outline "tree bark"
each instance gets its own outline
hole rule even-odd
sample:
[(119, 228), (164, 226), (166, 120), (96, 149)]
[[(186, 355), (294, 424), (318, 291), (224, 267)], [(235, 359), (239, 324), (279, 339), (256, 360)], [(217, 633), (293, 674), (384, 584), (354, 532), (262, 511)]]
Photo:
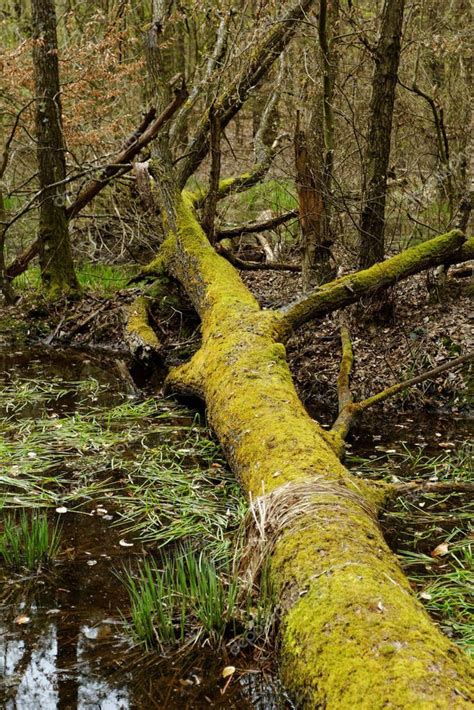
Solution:
[[(377, 522), (377, 512), (388, 491), (382, 486), (354, 479), (339, 461), (331, 436), (309, 417), (297, 396), (286, 360), (281, 331), (281, 313), (262, 310), (231, 265), (214, 251), (197, 221), (191, 200), (186, 194), (174, 202), (176, 233), (171, 232), (162, 247), (160, 259), (183, 285), (202, 320), (202, 346), (189, 363), (171, 371), (166, 384), (170, 390), (197, 394), (205, 400), (209, 421), (221, 443), (232, 468), (255, 503), (254, 510), (265, 510), (264, 552), (268, 555), (281, 611), (281, 665), (284, 682), (303, 707), (351, 708), (356, 707), (440, 708), (449, 707), (468, 708), (472, 684), (467, 657), (437, 629), (413, 595), (394, 555), (389, 551)], [(450, 243), (453, 250), (460, 238)]]
[(372, 92), (369, 110), (369, 125), (361, 215), (359, 228), (360, 236), (359, 265), (363, 269), (383, 260), (385, 253), (385, 207), (391, 138), (393, 111), (400, 55), (401, 37), (405, 0), (385, 0), (382, 13), (380, 35), (375, 55), (375, 63), (372, 84)]
[(295, 142), (295, 159), (298, 195), (301, 215), (303, 284), (307, 290), (330, 279), (334, 274), (334, 268), (331, 264), (331, 248), (333, 241), (331, 230), (330, 214), (334, 155), (334, 129), (333, 100), (336, 66), (332, 37), (339, 12), (339, 0), (321, 0), (318, 19), (318, 30), (322, 87), (318, 86), (312, 99), (313, 106), (308, 131), (296, 131)]
[(306, 132), (297, 128), (295, 135), (295, 154), (296, 184), (298, 197), (301, 232), (302, 270), (304, 288), (308, 290), (328, 280), (331, 273), (330, 252), (331, 241), (329, 237), (327, 208), (325, 191), (324, 168), (321, 163), (322, 155), (322, 146), (317, 136), (321, 137), (321, 124), (317, 127), (313, 124), (311, 128), (313, 132), (311, 141), (313, 148), (310, 155), (308, 148), (308, 137)]
[(42, 192), (39, 210), (39, 249), (42, 281), (51, 297), (61, 293), (77, 291), (79, 287), (74, 269), (69, 235), (64, 182), (66, 175), (65, 148), (62, 125), (62, 114), (60, 93), (56, 23), (54, 0), (32, 0), (33, 48), (33, 57), (36, 100), (36, 130), (39, 179)]

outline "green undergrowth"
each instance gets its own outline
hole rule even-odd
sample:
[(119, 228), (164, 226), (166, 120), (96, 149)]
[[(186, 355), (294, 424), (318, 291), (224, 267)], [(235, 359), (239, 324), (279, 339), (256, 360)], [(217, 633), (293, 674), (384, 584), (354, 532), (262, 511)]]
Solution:
[(364, 478), (381, 479), (394, 483), (402, 481), (421, 480), (434, 482), (441, 481), (469, 482), (474, 480), (473, 458), (474, 446), (469, 441), (461, 445), (452, 444), (452, 448), (433, 455), (427, 453), (425, 447), (410, 447), (401, 442), (400, 448), (390, 448), (374, 447), (380, 451), (368, 457), (350, 454), (346, 457), (346, 461), (353, 474)]
[(270, 209), (276, 213), (296, 209), (298, 205), (295, 186), (293, 182), (288, 180), (281, 180), (271, 179), (257, 184), (244, 192), (234, 196), (233, 199), (248, 209), (251, 214), (257, 216), (260, 211)]
[[(353, 473), (360, 476), (386, 480), (395, 483), (418, 481), (421, 485), (395, 498), (383, 513), (381, 522), (388, 542), (397, 555), (420, 600), (445, 633), (469, 653), (474, 656), (474, 637), (472, 621), (474, 617), (474, 546), (472, 521), (474, 517), (474, 501), (468, 489), (462, 491), (462, 485), (474, 483), (472, 445), (467, 443), (436, 455), (430, 455), (422, 448), (412, 449), (404, 445), (399, 450), (391, 449), (370, 459), (357, 456), (348, 457)], [(444, 484), (437, 490), (428, 485)], [(457, 489), (456, 484), (461, 484), (461, 489)]]
[[(281, 180), (271, 179), (265, 182), (260, 183), (243, 192), (230, 196), (226, 203), (228, 211), (225, 215), (225, 219), (236, 223), (244, 221), (258, 220), (262, 212), (270, 210), (275, 215), (298, 208), (295, 186), (293, 182), (288, 180)], [(280, 228), (280, 232), (286, 241), (291, 242), (298, 237), (299, 229), (298, 220), (288, 223)]]
[(218, 564), (206, 553), (193, 551), (189, 548), (178, 548), (172, 555), (164, 557), (161, 562), (144, 560), (138, 572), (126, 571), (122, 577), (130, 598), (130, 619), (128, 623), (129, 632), (138, 644), (144, 645), (148, 649), (158, 648), (165, 653), (180, 651), (204, 644), (217, 649), (225, 643), (229, 646), (231, 654), (236, 655), (248, 646), (267, 642), (272, 633), (275, 616), (275, 601), (268, 573), (264, 570), (258, 593), (248, 589), (233, 570), (230, 554)]
[(53, 561), (59, 551), (60, 541), (60, 531), (58, 527), (50, 524), (45, 513), (36, 511), (32, 512), (21, 511), (20, 513), (6, 514), (0, 524), (0, 558), (5, 566), (13, 570), (18, 571), (24, 568), (31, 571), (38, 571), (41, 566), (47, 565)]
[(4, 425), (8, 420), (23, 418), (25, 410), (41, 408), (46, 415), (48, 407), (52, 410), (63, 399), (73, 395), (75, 407), (80, 410), (97, 400), (102, 387), (94, 377), (85, 380), (64, 382), (60, 377), (52, 377), (45, 381), (37, 379), (23, 378), (11, 378), (9, 382), (4, 382), (0, 391), (0, 411), (4, 413), (2, 420)]
[[(101, 502), (114, 517), (109, 524), (118, 526), (128, 539), (142, 542), (147, 556), (118, 574), (129, 592), (130, 610), (124, 613), (131, 636), (139, 646), (166, 654), (180, 652), (202, 644), (217, 648), (228, 645), (232, 656), (263, 642), (273, 633), (275, 605), (268, 574), (264, 573), (258, 589), (248, 589), (237, 571), (241, 525), (248, 508), (239, 486), (227, 467), (220, 448), (198, 416), (166, 399), (150, 398), (141, 401), (128, 397), (112, 408), (101, 404), (107, 386), (95, 380), (68, 383), (53, 377), (45, 382), (28, 379), (8, 381), (0, 396), (2, 435), (0, 446), (0, 490), (4, 535), (0, 543), (0, 554), (8, 566), (32, 568), (55, 557), (60, 536), (51, 523), (57, 513), (64, 516), (90, 512)], [(60, 413), (64, 400), (74, 407), (70, 415)]]
[[(237, 224), (257, 220), (262, 212), (269, 210), (275, 215), (298, 208), (295, 183), (287, 179), (270, 179), (259, 183), (242, 192), (230, 193), (228, 197), (220, 203), (220, 214), (223, 224)], [(289, 242), (298, 236), (299, 226), (296, 220), (280, 228), (281, 232)], [(190, 191), (199, 193), (205, 186), (196, 180), (190, 180), (188, 186)]]
[(404, 569), (415, 588), (419, 598), (438, 622), (443, 632), (454, 640), (470, 655), (474, 656), (474, 540), (470, 537), (465, 537), (465, 531), (456, 527), (450, 534), (443, 536), (444, 542), (437, 548), (443, 553), (438, 555), (435, 547), (432, 554), (417, 553), (409, 551), (400, 551), (399, 555)]
[(0, 495), (6, 508), (38, 508), (65, 507), (69, 510), (87, 511), (93, 502), (107, 500), (108, 508), (113, 507), (116, 523), (138, 539), (155, 547), (187, 540), (201, 547), (208, 547), (216, 558), (224, 556), (246, 510), (245, 500), (235, 479), (226, 466), (220, 449), (198, 417), (192, 418), (188, 411), (165, 400), (153, 398), (142, 401), (127, 399), (111, 409), (100, 405), (101, 390), (107, 387), (94, 381), (73, 388), (75, 412), (68, 416), (60, 416), (48, 407), (67, 395), (69, 387), (54, 379), (45, 384), (35, 384), (25, 379), (14, 393), (15, 385), (5, 388), (0, 397), (4, 415), (1, 421), (3, 435), (0, 441)]
[[(136, 275), (138, 269), (136, 265), (132, 264), (119, 264), (84, 263), (76, 265), (76, 273), (80, 286), (83, 290), (91, 292), (97, 295), (109, 296), (126, 287), (129, 280)], [(31, 266), (28, 270), (19, 276), (14, 281), (14, 288), (22, 291), (40, 291), (41, 287), (40, 271), (38, 266)]]

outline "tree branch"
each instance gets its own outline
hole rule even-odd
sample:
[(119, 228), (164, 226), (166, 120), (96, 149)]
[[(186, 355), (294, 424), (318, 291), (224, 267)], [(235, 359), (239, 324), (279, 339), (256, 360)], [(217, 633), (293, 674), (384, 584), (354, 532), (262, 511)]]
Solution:
[(211, 164), (209, 180), (209, 187), (206, 200), (204, 206), (204, 212), (202, 222), (203, 229), (206, 233), (211, 244), (215, 243), (215, 221), (217, 204), (219, 197), (219, 185), (221, 166), (221, 127), (220, 114), (216, 112), (214, 104), (212, 104), (209, 111), (210, 117), (210, 134)]
[(294, 209), (277, 216), (261, 222), (251, 222), (235, 227), (219, 230), (216, 234), (216, 241), (238, 237), (245, 234), (252, 234), (274, 229), (279, 226), (289, 221), (294, 218), (298, 218), (298, 210)]
[(234, 266), (241, 270), (265, 270), (284, 271), (301, 272), (301, 267), (297, 264), (290, 263), (266, 262), (245, 261), (236, 256), (232, 251), (224, 246), (221, 242), (218, 246), (218, 252), (228, 260)]
[(334, 436), (339, 445), (346, 439), (350, 429), (358, 417), (369, 408), (380, 403), (404, 390), (427, 380), (436, 378), (447, 371), (474, 360), (474, 353), (469, 353), (448, 361), (442, 365), (424, 372), (417, 376), (395, 384), (357, 403), (353, 403), (353, 397), (349, 387), (349, 374), (350, 370), (347, 366), (348, 356), (344, 354), (344, 342), (343, 345), (343, 357), (341, 363), (341, 374), (344, 370), (344, 376), (341, 389), (338, 381), (339, 407), (339, 414), (329, 433)]
[[(268, 149), (265, 157), (262, 162), (258, 162), (252, 167), (251, 171), (237, 176), (223, 179), (219, 183), (219, 187), (217, 195), (218, 202), (231, 194), (243, 192), (258, 183), (264, 178), (281, 146), (282, 141), (286, 138), (286, 134), (281, 134)], [(208, 189), (197, 193), (193, 198), (194, 206), (198, 209), (202, 207), (206, 200), (208, 195)]]
[[(90, 180), (80, 192), (76, 200), (66, 210), (66, 216), (70, 219), (74, 218), (112, 179), (129, 171), (132, 167), (132, 159), (154, 139), (162, 127), (172, 116), (185, 100), (187, 94), (185, 86), (182, 82), (172, 101), (160, 115), (156, 118), (156, 112), (153, 108), (146, 114), (141, 124), (132, 135), (128, 138), (123, 147), (112, 163), (105, 167), (99, 178)], [(6, 278), (10, 281), (25, 271), (30, 261), (39, 254), (39, 243), (37, 239), (23, 251), (9, 266), (6, 270)]]
[(464, 234), (457, 229), (448, 233), (423, 242), (369, 268), (339, 278), (321, 286), (306, 297), (281, 309), (281, 330), (283, 334), (288, 334), (294, 329), (313, 319), (317, 318), (356, 302), (363, 297), (372, 295), (410, 276), (453, 259), (458, 260), (467, 253), (461, 249), (465, 241)]
[(213, 52), (208, 60), (205, 73), (202, 79), (193, 87), (187, 100), (178, 113), (170, 129), (170, 141), (173, 146), (178, 141), (189, 116), (198, 98), (214, 84), (213, 79), (214, 73), (220, 70), (227, 51), (230, 21), (234, 10), (230, 10), (221, 20), (218, 28)]
[(114, 163), (107, 166), (104, 170), (100, 178), (92, 180), (84, 187), (75, 201), (67, 210), (67, 215), (70, 220), (102, 190), (125, 164), (129, 164), (129, 170), (132, 166), (131, 161), (156, 137), (160, 130), (171, 118), (177, 110), (184, 102), (187, 96), (187, 92), (184, 82), (181, 81), (172, 100), (160, 115), (150, 122), (148, 113), (140, 127), (147, 126), (139, 136), (132, 135), (132, 142), (127, 141), (123, 149), (116, 157)]
[[(237, 78), (230, 82), (228, 87), (216, 101), (216, 110), (220, 110), (222, 131), (242, 107), (251, 91), (265, 75), (291, 39), (296, 30), (298, 24), (315, 0), (297, 0), (279, 20), (273, 23), (271, 28), (258, 44), (252, 54), (249, 62)], [(188, 179), (197, 169), (209, 151), (209, 116), (207, 110), (188, 146), (186, 158), (182, 160), (178, 176), (179, 187), (184, 187)]]
[(353, 404), (353, 397), (350, 385), (350, 377), (354, 361), (354, 356), (352, 343), (349, 330), (344, 324), (341, 328), (341, 341), (342, 353), (337, 385), (338, 393), (338, 409), (340, 414), (348, 405)]

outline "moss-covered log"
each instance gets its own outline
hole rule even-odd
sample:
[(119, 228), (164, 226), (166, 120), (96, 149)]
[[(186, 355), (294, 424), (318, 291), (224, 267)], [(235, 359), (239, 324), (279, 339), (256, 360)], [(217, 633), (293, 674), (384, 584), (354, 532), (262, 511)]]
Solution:
[(151, 326), (149, 320), (149, 304), (148, 299), (144, 296), (138, 296), (128, 308), (127, 321), (124, 336), (126, 342), (134, 359), (147, 362), (154, 362), (158, 356), (162, 346), (155, 332)]
[(182, 282), (202, 320), (202, 346), (189, 363), (170, 372), (167, 387), (199, 394), (206, 402), (209, 420), (223, 446), (229, 461), (252, 500), (259, 499), (259, 510), (266, 510), (265, 523), (271, 554), (271, 570), (281, 605), (281, 660), (284, 682), (303, 708), (468, 708), (473, 687), (468, 658), (436, 628), (412, 593), (394, 555), (389, 551), (377, 522), (377, 511), (387, 492), (383, 487), (358, 480), (339, 461), (332, 438), (307, 414), (295, 391), (281, 340), (281, 313), (262, 310), (233, 267), (212, 248), (195, 218), (191, 201), (184, 198), (176, 209), (177, 233), (166, 241), (166, 259), (172, 274)]
[(306, 297), (282, 309), (282, 329), (288, 332), (315, 318), (322, 316), (356, 302), (363, 297), (370, 296), (394, 284), (403, 279), (427, 269), (444, 263), (450, 258), (459, 258), (466, 238), (460, 230), (452, 231), (405, 250), (395, 256), (364, 270), (349, 274), (319, 287)]

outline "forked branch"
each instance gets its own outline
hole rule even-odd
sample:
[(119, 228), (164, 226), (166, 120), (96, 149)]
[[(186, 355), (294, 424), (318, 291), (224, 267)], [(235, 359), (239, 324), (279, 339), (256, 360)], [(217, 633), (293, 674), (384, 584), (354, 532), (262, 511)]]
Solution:
[(338, 382), (339, 408), (339, 414), (330, 432), (335, 438), (337, 442), (344, 442), (351, 428), (359, 416), (369, 408), (413, 386), (428, 380), (437, 378), (446, 371), (451, 370), (474, 360), (474, 351), (448, 361), (439, 366), (426, 371), (417, 376), (410, 378), (386, 388), (380, 392), (356, 403), (354, 403), (349, 381), (353, 358), (349, 335), (347, 330), (340, 332), (343, 344), (343, 351)]

